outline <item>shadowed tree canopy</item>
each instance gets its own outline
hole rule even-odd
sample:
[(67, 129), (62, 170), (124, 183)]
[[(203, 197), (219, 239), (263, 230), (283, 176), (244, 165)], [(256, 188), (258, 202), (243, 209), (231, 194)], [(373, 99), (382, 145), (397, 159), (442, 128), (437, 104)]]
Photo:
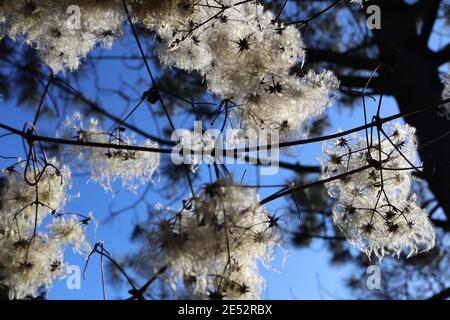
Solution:
[[(450, 3), (444, 0), (426, 0), (412, 1), (392, 0), (364, 1), (364, 9), (376, 4), (381, 10), (381, 28), (370, 30), (366, 27), (367, 14), (360, 10), (343, 5), (338, 5), (327, 15), (322, 16), (312, 23), (303, 26), (307, 44), (307, 64), (320, 65), (334, 70), (341, 81), (341, 89), (346, 92), (340, 101), (345, 105), (352, 105), (350, 94), (357, 96), (365, 87), (368, 94), (394, 97), (401, 112), (410, 113), (442, 100), (442, 76), (446, 65), (450, 60), (450, 36), (448, 22)], [(424, 166), (424, 172), (420, 178), (426, 181), (434, 199), (427, 203), (424, 198), (424, 206), (428, 206), (431, 216), (441, 207), (447, 219), (435, 221), (435, 225), (441, 228), (443, 239), (450, 228), (450, 137), (449, 133), (450, 127), (448, 120), (433, 113), (417, 117), (406, 117), (405, 121), (416, 128), (419, 145), (419, 153)], [(433, 288), (432, 282), (445, 277), (446, 272), (442, 265), (448, 258), (444, 242), (439, 245), (445, 247), (429, 253), (428, 261), (409, 261), (406, 266), (400, 262), (394, 263), (391, 274), (384, 279), (400, 279), (384, 290), (377, 292), (379, 298), (391, 299), (400, 298), (428, 298), (405, 285), (424, 265), (434, 265), (434, 270), (424, 282)], [(311, 231), (320, 238), (323, 233), (326, 219), (307, 214), (308, 219), (302, 223), (295, 239), (302, 246), (311, 241)], [(332, 1), (291, 1), (296, 4), (290, 21), (302, 21), (312, 13), (328, 7)], [(329, 240), (334, 262), (350, 261), (352, 257), (343, 247), (341, 239), (337, 238)], [(443, 285), (433, 289), (439, 298), (447, 298), (449, 293), (445, 286), (449, 284), (445, 280)], [(313, 196), (311, 192), (298, 197), (298, 203), (311, 203), (304, 198), (327, 199), (318, 193)], [(399, 277), (394, 271), (404, 267), (409, 274)], [(278, 9), (285, 1), (271, 1)], [(304, 209), (315, 213), (317, 206)], [(366, 291), (366, 299), (375, 293)], [(433, 37), (441, 39), (433, 42)], [(437, 264), (441, 266), (438, 272)]]
[[(320, 20), (303, 27), (307, 42), (307, 63), (329, 66), (336, 72), (341, 82), (342, 89), (356, 94), (366, 87), (369, 94), (391, 96), (396, 99), (401, 112), (410, 113), (442, 100), (443, 85), (441, 79), (442, 68), (450, 59), (450, 48), (448, 44), (447, 15), (449, 3), (439, 0), (407, 1), (396, 0), (388, 1), (365, 1), (364, 8), (377, 4), (381, 9), (381, 29), (368, 30), (365, 26), (367, 17), (363, 11), (345, 6), (334, 8), (330, 16), (324, 15)], [(445, 118), (431, 113), (423, 117), (406, 117), (406, 121), (417, 129), (419, 143), (424, 145), (419, 151), (425, 170), (423, 177), (428, 183), (442, 209), (450, 218), (450, 199), (447, 194), (450, 189), (450, 146), (449, 125)], [(331, 2), (323, 1), (292, 1), (298, 5), (298, 14), (290, 18), (294, 20), (302, 20), (309, 10), (313, 12), (319, 8), (325, 8)], [(430, 40), (434, 32), (443, 35), (443, 46), (437, 50), (430, 47)], [(436, 145), (427, 143), (440, 137), (444, 137)], [(323, 25), (330, 25), (324, 31)], [(335, 24), (329, 23), (334, 19)], [(282, 1), (276, 5), (281, 6)]]

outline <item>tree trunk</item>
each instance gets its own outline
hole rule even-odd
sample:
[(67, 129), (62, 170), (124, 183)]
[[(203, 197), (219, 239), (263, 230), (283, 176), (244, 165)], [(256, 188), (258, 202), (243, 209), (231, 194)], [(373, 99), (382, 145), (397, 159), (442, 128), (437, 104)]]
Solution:
[[(416, 26), (414, 13), (411, 7), (401, 0), (379, 0), (370, 2), (381, 7), (381, 29), (374, 31), (374, 37), (380, 52), (380, 60), (389, 65), (381, 71), (389, 80), (390, 88), (399, 105), (401, 112), (409, 113), (437, 103), (442, 100), (441, 94), (443, 89), (438, 70), (439, 66), (427, 44), (428, 39), (424, 39), (418, 33)], [(432, 111), (415, 116), (407, 117), (406, 122), (415, 127), (419, 143), (419, 145), (426, 145), (418, 150), (424, 165), (425, 178), (436, 199), (450, 221), (450, 137), (449, 135), (433, 143), (429, 143), (437, 138), (441, 137), (450, 130), (450, 121), (438, 116), (437, 112)]]

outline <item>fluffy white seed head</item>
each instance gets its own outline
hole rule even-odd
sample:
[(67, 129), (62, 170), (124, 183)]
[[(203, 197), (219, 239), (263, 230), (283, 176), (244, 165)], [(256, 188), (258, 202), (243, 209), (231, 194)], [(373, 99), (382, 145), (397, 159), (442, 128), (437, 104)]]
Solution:
[(36, 236), (31, 242), (21, 238), (17, 233), (10, 236), (0, 235), (0, 284), (9, 289), (9, 299), (22, 299), (28, 296), (36, 296), (40, 289), (49, 287), (55, 279), (61, 278), (64, 274), (63, 255), (62, 248), (58, 242), (52, 241), (41, 235)]
[[(123, 150), (114, 147), (108, 148), (73, 146), (73, 147), (68, 147), (65, 151), (69, 159), (78, 159), (78, 165), (90, 172), (90, 180), (99, 183), (105, 190), (113, 192), (113, 183), (120, 178), (123, 187), (131, 190), (135, 190), (144, 183), (152, 182), (154, 174), (159, 166), (160, 160), (160, 153), (143, 151)], [(86, 121), (80, 113), (76, 113), (66, 120), (60, 133), (61, 136), (69, 138), (76, 137), (79, 141), (86, 142), (93, 142), (117, 145), (136, 145), (136, 141), (134, 137), (123, 132), (119, 129), (111, 133), (103, 131), (99, 125), (98, 120), (92, 118)], [(147, 139), (141, 146), (151, 148), (158, 148), (158, 144)]]
[[(399, 255), (404, 248), (409, 248), (409, 256), (431, 249), (434, 245), (435, 234), (427, 215), (416, 203), (415, 195), (411, 193), (411, 187), (413, 166), (417, 166), (416, 159), (416, 144), (414, 128), (397, 123), (390, 125), (385, 125), (383, 129), (387, 136), (381, 136), (381, 144), (377, 138), (369, 138), (369, 148), (365, 137), (354, 135), (343, 137), (324, 144), (323, 148), (324, 154), (322, 161), (322, 178), (326, 179), (341, 175), (343, 177), (326, 184), (329, 194), (337, 200), (333, 208), (334, 223), (340, 228), (350, 242), (356, 245), (369, 255), (374, 254), (381, 259), (386, 254), (394, 254)], [(363, 167), (368, 168), (350, 175), (345, 174)]]
[(184, 209), (174, 216), (159, 222), (149, 238), (155, 258), (155, 264), (159, 266), (167, 265), (171, 282), (174, 287), (183, 279), (185, 286), (193, 296), (201, 298), (251, 299), (258, 298), (264, 286), (264, 281), (258, 271), (257, 261), (268, 263), (272, 260), (276, 246), (282, 243), (282, 238), (277, 225), (277, 219), (270, 216), (267, 210), (258, 204), (259, 200), (257, 195), (253, 190), (240, 187), (226, 181), (219, 181), (206, 186), (203, 193), (197, 197), (191, 199)]
[[(132, 20), (157, 33), (159, 44), (157, 51), (163, 65), (180, 68), (187, 71), (196, 71), (203, 75), (211, 92), (223, 99), (232, 99), (236, 107), (231, 113), (237, 122), (248, 128), (280, 130), (282, 139), (287, 140), (305, 130), (305, 120), (320, 115), (328, 105), (339, 81), (329, 72), (319, 74), (309, 73), (300, 79), (291, 75), (291, 68), (304, 62), (305, 56), (301, 34), (295, 26), (287, 26), (277, 21), (273, 13), (257, 3), (245, 3), (235, 0), (221, 0), (212, 5), (208, 0), (130, 1), (128, 5)], [(67, 69), (74, 70), (78, 68), (81, 60), (98, 44), (110, 46), (114, 38), (121, 35), (126, 17), (122, 2), (118, 0), (110, 1), (67, 0), (61, 1), (32, 1), (20, 0), (1, 4), (5, 20), (0, 26), (1, 33), (17, 40), (23, 38), (27, 44), (34, 46), (41, 54), (45, 62), (56, 72)], [(72, 18), (66, 11), (71, 4), (80, 7), (80, 26), (74, 29), (69, 22)]]
[(236, 104), (231, 113), (244, 128), (279, 130), (281, 139), (286, 140), (305, 131), (305, 121), (321, 114), (329, 104), (334, 92), (338, 86), (338, 82), (332, 73), (328, 72), (317, 74), (311, 72), (301, 78), (289, 74), (292, 67), (303, 62), (305, 57), (301, 34), (295, 27), (276, 22), (273, 13), (265, 10), (261, 5), (252, 3), (236, 5), (240, 1), (226, 1), (222, 4), (232, 7), (223, 11), (215, 6), (208, 6), (201, 1), (194, 6), (190, 19), (183, 21), (175, 21), (171, 24), (163, 23), (164, 27), (158, 29), (161, 43), (158, 49), (160, 59), (166, 66), (174, 66), (189, 71), (197, 71), (206, 77), (209, 90), (224, 99), (230, 99)]
[[(8, 36), (14, 40), (23, 41), (39, 51), (43, 60), (55, 73), (64, 70), (75, 70), (79, 68), (81, 60), (98, 44), (110, 46), (113, 38), (120, 35), (124, 16), (120, 1), (91, 1), (85, 0), (39, 1), (20, 0), (16, 1), (3, 1), (0, 8), (5, 16), (4, 22), (0, 24), (0, 33)], [(73, 5), (77, 6), (80, 11), (67, 11)]]
[(50, 234), (51, 239), (64, 245), (70, 246), (75, 252), (87, 252), (90, 248), (85, 233), (86, 225), (77, 218), (72, 216), (68, 218), (62, 217), (58, 217), (53, 219), (52, 223), (48, 226), (48, 230)]

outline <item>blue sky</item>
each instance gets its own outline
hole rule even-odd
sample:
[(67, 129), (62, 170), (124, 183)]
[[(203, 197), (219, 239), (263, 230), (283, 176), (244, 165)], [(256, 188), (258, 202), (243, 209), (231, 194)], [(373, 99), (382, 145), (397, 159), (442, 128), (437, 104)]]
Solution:
[[(262, 298), (273, 299), (333, 299), (350, 297), (344, 285), (343, 279), (352, 271), (347, 267), (329, 266), (327, 250), (321, 241), (315, 241), (309, 248), (300, 250), (290, 247), (290, 253), (280, 273), (261, 269), (267, 281), (267, 287)], [(128, 211), (110, 222), (105, 222), (111, 205), (116, 209), (125, 206), (135, 199), (136, 195), (126, 191), (121, 192), (113, 198), (97, 185), (86, 181), (86, 176), (74, 177), (72, 194), (80, 193), (80, 198), (71, 200), (66, 210), (86, 214), (92, 211), (99, 225), (95, 231), (90, 230), (89, 239), (92, 244), (103, 240), (107, 249), (116, 257), (120, 257), (136, 248), (135, 244), (129, 242), (129, 235), (134, 224), (145, 219), (145, 207), (139, 207), (137, 212)], [(64, 280), (56, 283), (50, 291), (49, 299), (102, 299), (99, 259), (96, 255), (89, 267), (86, 280), (82, 282), (81, 290), (68, 290)], [(108, 60), (98, 64), (97, 69), (98, 81), (105, 87), (118, 88), (119, 79), (124, 79), (129, 83), (134, 85), (133, 89), (140, 93), (148, 89), (149, 83), (136, 83), (139, 73), (146, 79), (143, 68), (131, 70), (115, 60)], [(327, 110), (331, 123), (328, 133), (341, 129), (348, 129), (362, 124), (362, 104), (357, 105), (356, 109), (340, 108), (335, 103)], [(3, 111), (1, 121), (17, 128), (21, 128), (25, 122), (32, 118), (32, 112), (15, 107), (15, 101), (2, 102), (0, 106)], [(319, 165), (317, 159), (320, 155), (321, 144), (314, 144), (299, 148), (294, 158), (283, 158), (291, 162), (299, 161), (303, 164)], [(97, 49), (90, 56), (124, 54), (133, 55), (138, 54), (132, 37), (127, 37), (115, 44), (112, 50)], [(132, 117), (129, 121), (157, 135), (146, 106)], [(2, 153), (11, 156), (23, 156), (19, 139), (1, 139), (0, 146)], [(104, 96), (99, 99), (105, 108), (117, 115), (122, 114), (126, 108), (123, 101), (118, 100), (115, 96)], [(92, 85), (97, 77), (87, 69), (82, 78), (80, 86), (82, 92), (94, 99), (95, 95)], [(240, 177), (244, 170), (248, 170), (246, 183), (255, 182), (255, 169), (249, 166), (231, 166), (230, 169), (236, 177)], [(277, 176), (262, 178), (261, 184), (269, 184), (284, 183), (288, 177), (293, 177), (292, 172), (281, 170)], [(40, 134), (55, 135), (55, 124), (44, 119), (39, 125)], [(393, 99), (384, 99), (383, 115), (397, 114), (397, 108)], [(73, 254), (68, 249), (66, 262), (84, 267), (83, 258)], [(115, 298), (125, 293), (114, 287), (107, 286), (108, 298)], [(286, 204), (283, 199), (269, 204), (269, 208), (274, 211)], [(149, 197), (152, 205), (162, 200), (157, 193), (150, 193)], [(264, 189), (260, 191), (261, 197), (269, 194), (271, 190)], [(369, 101), (369, 110), (375, 110), (377, 104)], [(1, 167), (5, 166), (8, 162), (0, 161)], [(149, 277), (153, 273), (149, 269)], [(161, 175), (160, 180), (165, 180)], [(136, 65), (136, 61), (130, 63)]]

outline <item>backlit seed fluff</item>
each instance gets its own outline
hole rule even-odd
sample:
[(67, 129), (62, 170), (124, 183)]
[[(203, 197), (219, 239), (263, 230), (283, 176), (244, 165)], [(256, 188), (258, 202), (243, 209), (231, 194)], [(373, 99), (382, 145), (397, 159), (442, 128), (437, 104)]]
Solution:
[[(105, 190), (114, 192), (113, 185), (115, 181), (121, 180), (122, 187), (133, 191), (145, 183), (152, 182), (155, 172), (158, 168), (160, 163), (160, 153), (143, 151), (125, 150), (112, 147), (106, 148), (75, 146), (69, 146), (64, 151), (68, 159), (73, 159), (76, 164), (90, 173), (90, 180), (100, 184)], [(136, 141), (134, 137), (124, 132), (120, 128), (111, 132), (106, 132), (101, 129), (97, 120), (92, 118), (86, 121), (80, 113), (76, 113), (66, 120), (59, 135), (68, 138), (75, 138), (82, 142), (94, 142), (115, 145), (136, 145)], [(158, 144), (147, 139), (141, 146), (151, 148), (158, 148)]]
[(8, 167), (0, 178), (0, 286), (6, 288), (10, 299), (19, 299), (38, 296), (39, 290), (49, 288), (54, 280), (66, 276), (66, 270), (64, 260), (64, 249), (69, 246), (76, 252), (85, 253), (90, 249), (86, 239), (84, 223), (74, 218), (64, 218), (64, 204), (69, 197), (68, 192), (70, 185), (70, 170), (64, 166), (57, 170), (57, 163), (53, 160), (49, 160), (50, 165), (42, 170), (37, 186), (29, 184), (34, 182), (34, 174), (24, 174), (24, 169), (20, 166)]
[[(334, 221), (351, 243), (357, 246), (369, 256), (373, 254), (380, 258), (387, 254), (399, 255), (404, 248), (409, 250), (408, 257), (422, 251), (426, 251), (434, 247), (435, 235), (433, 228), (425, 212), (416, 203), (416, 198), (411, 189), (413, 166), (417, 166), (416, 155), (417, 149), (415, 137), (415, 130), (410, 126), (397, 123), (383, 126), (386, 136), (381, 136), (381, 143), (378, 142), (378, 138), (369, 136), (369, 147), (365, 137), (355, 135), (345, 136), (323, 144), (324, 157), (322, 161), (322, 179), (326, 179), (341, 175), (343, 177), (326, 184), (329, 194), (337, 200), (333, 208), (333, 215)], [(345, 176), (350, 172), (366, 166), (367, 169)]]
[[(273, 13), (264, 9), (260, 4), (249, 3), (240, 5), (220, 13), (218, 8), (198, 5), (189, 19), (164, 24), (164, 28), (159, 29), (160, 45), (158, 49), (160, 59), (166, 66), (174, 66), (189, 71), (196, 70), (205, 77), (210, 91), (224, 99), (232, 99), (236, 106), (231, 113), (239, 124), (252, 129), (279, 130), (281, 139), (287, 140), (305, 131), (305, 120), (320, 115), (332, 100), (333, 95), (339, 84), (335, 76), (330, 71), (318, 74), (311, 72), (300, 78), (291, 75), (290, 71), (292, 67), (303, 62), (305, 57), (301, 34), (294, 26), (286, 26), (275, 21)], [(225, 1), (224, 4), (232, 6), (240, 1)]]
[(55, 72), (78, 69), (81, 61), (98, 44), (109, 47), (112, 43), (112, 39), (120, 35), (124, 18), (120, 1), (100, 1), (78, 0), (38, 1), (19, 0), (15, 1), (3, 1), (0, 5), (0, 10), (4, 16), (3, 22), (0, 21), (0, 36), (8, 36), (15, 41), (22, 41), (38, 50), (44, 62)]
[(284, 242), (277, 223), (278, 219), (271, 216), (265, 208), (260, 206), (258, 196), (255, 191), (237, 186), (227, 181), (218, 181), (204, 187), (203, 193), (187, 201), (185, 208), (177, 214), (165, 218), (154, 224), (153, 231), (149, 232), (150, 253), (154, 258), (154, 265), (159, 266), (168, 265), (168, 277), (171, 285), (177, 287), (182, 279), (185, 288), (191, 292), (192, 297), (202, 298), (253, 299), (258, 298), (264, 286), (264, 281), (258, 270), (258, 260), (267, 264), (273, 259), (276, 247)]
[[(1, 193), (2, 199), (0, 209), (2, 213), (0, 217), (0, 222), (4, 227), (6, 231), (22, 232), (22, 235), (28, 235), (24, 230), (15, 230), (15, 221), (21, 222), (17, 225), (24, 226), (28, 230), (28, 225), (33, 225), (35, 220), (39, 223), (51, 213), (59, 210), (63, 208), (68, 198), (67, 192), (71, 185), (71, 171), (67, 166), (63, 166), (60, 170), (53, 167), (47, 167), (39, 181), (38, 191), (36, 194), (36, 187), (28, 183), (34, 181), (34, 175), (30, 172), (27, 173), (27, 180), (25, 180), (22, 166), (17, 167), (11, 167), (3, 171), (4, 187)], [(36, 205), (36, 195), (40, 203)]]
[[(305, 131), (305, 120), (320, 115), (330, 103), (338, 84), (336, 77), (330, 72), (308, 74), (299, 79), (290, 74), (292, 67), (305, 61), (305, 54), (301, 34), (295, 26), (287, 26), (276, 20), (274, 14), (257, 3), (234, 0), (220, 0), (211, 5), (209, 0), (140, 1), (127, 1), (132, 20), (146, 28), (156, 32), (158, 43), (157, 52), (162, 64), (169, 67), (175, 67), (188, 71), (196, 71), (203, 75), (211, 92), (223, 99), (232, 99), (236, 106), (231, 113), (238, 124), (242, 123), (248, 128), (278, 130), (282, 131), (281, 138), (286, 141)], [(5, 35), (15, 40), (23, 39), (39, 51), (44, 61), (54, 72), (78, 69), (82, 60), (98, 44), (109, 47), (117, 37), (123, 33), (123, 25), (127, 20), (121, 0), (103, 1), (73, 0), (55, 1), (33, 1), (20, 0), (3, 2), (1, 6), (3, 18), (0, 22), (0, 36)], [(66, 12), (69, 6), (78, 6), (80, 15), (77, 20), (78, 12), (71, 15)], [(78, 21), (79, 26), (73, 26)]]

